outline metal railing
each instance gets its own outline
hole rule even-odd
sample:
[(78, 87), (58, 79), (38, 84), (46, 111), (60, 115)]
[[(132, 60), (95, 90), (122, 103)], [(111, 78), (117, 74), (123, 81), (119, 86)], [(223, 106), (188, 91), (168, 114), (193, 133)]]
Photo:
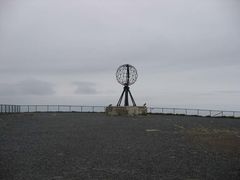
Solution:
[[(15, 113), (46, 112), (105, 112), (105, 110), (106, 106), (95, 106), (75, 105), (12, 105), (0, 104), (0, 113)], [(228, 111), (218, 110), (198, 109), (177, 108), (168, 108), (152, 107), (148, 107), (148, 113), (153, 113), (153, 114), (157, 113), (164, 114), (187, 115), (205, 116), (214, 117), (240, 117), (240, 111)]]
[(93, 106), (75, 105), (20, 105), (20, 112), (104, 112), (105, 110), (105, 106)]
[(21, 108), (21, 106), (19, 105), (12, 105), (0, 104), (0, 113), (19, 113)]
[(240, 111), (231, 111), (217, 110), (199, 109), (195, 109), (177, 108), (165, 108), (153, 107), (149, 107), (148, 110), (149, 113), (154, 113), (167, 114), (184, 115), (190, 115), (201, 116), (218, 117), (240, 117)]

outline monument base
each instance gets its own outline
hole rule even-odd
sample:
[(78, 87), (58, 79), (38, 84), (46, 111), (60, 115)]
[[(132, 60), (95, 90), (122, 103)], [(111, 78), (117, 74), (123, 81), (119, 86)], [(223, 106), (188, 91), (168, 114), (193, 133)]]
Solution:
[(105, 111), (107, 115), (118, 116), (124, 115), (131, 116), (142, 115), (146, 115), (147, 113), (147, 107), (145, 106), (110, 106), (106, 107)]

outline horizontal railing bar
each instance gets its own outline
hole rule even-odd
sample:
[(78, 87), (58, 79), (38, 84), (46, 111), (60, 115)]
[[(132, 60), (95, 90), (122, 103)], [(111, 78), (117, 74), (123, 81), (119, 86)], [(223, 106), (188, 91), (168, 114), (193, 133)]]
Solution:
[[(87, 105), (65, 105), (61, 104), (57, 105), (51, 104), (52, 105), (43, 104), (35, 105), (37, 104), (20, 105), (4, 104), (0, 104), (0, 113), (10, 113), (31, 112), (104, 112), (107, 106), (103, 106), (99, 105), (95, 106)], [(219, 116), (217, 117), (226, 116), (240, 117), (240, 111), (220, 110), (201, 109), (187, 108), (179, 108), (159, 107), (148, 107), (148, 109), (150, 113), (177, 114), (193, 115), (206, 116), (210, 116), (212, 117)], [(158, 112), (155, 111), (160, 111)]]
[(240, 111), (236, 111), (224, 110), (220, 110), (212, 109), (214, 110), (210, 109), (196, 109), (182, 108), (168, 108), (162, 107), (164, 108), (158, 107), (150, 107), (148, 108), (154, 109), (158, 109), (163, 110), (161, 109), (171, 110), (175, 109), (176, 110), (189, 110), (198, 111), (196, 110), (205, 111), (211, 111), (209, 110), (214, 111), (218, 111), (221, 112), (219, 111), (228, 112), (235, 112), (240, 113)]

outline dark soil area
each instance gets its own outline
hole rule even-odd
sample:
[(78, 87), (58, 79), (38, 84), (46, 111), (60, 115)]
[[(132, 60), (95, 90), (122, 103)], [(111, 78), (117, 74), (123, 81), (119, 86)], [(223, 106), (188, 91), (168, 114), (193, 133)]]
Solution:
[(135, 117), (109, 117), (101, 113), (25, 113), (27, 114), (4, 115), (0, 115), (0, 180), (60, 180), (101, 179), (105, 180), (112, 179), (120, 179), (124, 180), (131, 179), (186, 179), (190, 180), (197, 179), (240, 179), (240, 119), (226, 118), (214, 118), (183, 116), (163, 115), (151, 115)]

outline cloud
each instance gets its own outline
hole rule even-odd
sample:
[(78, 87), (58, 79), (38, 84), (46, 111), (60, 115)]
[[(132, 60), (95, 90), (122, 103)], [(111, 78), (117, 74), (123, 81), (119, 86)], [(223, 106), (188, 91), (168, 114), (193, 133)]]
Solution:
[(2, 83), (1, 85), (0, 92), (0, 96), (12, 96), (27, 95), (42, 96), (47, 95), (51, 95), (55, 94), (54, 85), (51, 83), (44, 81), (33, 79), (29, 79), (16, 83), (11, 83), (13, 84), (6, 83)]
[(73, 84), (78, 87), (76, 88), (75, 93), (78, 94), (86, 94), (84, 95), (89, 94), (97, 94), (98, 92), (96, 89), (96, 84), (91, 82), (85, 82), (81, 81), (83, 82), (74, 82)]
[[(203, 100), (207, 103), (218, 104), (234, 104), (239, 106), (240, 98), (239, 94), (233, 90), (239, 90), (240, 64), (240, 4), (240, 0), (196, 0), (153, 0), (149, 1), (143, 0), (124, 0), (119, 1), (109, 0), (83, 0), (79, 1), (53, 0), (32, 1), (26, 0), (16, 0), (14, 1), (0, 1), (0, 97), (0, 101), (18, 103), (26, 102), (43, 103), (74, 103), (79, 101), (88, 104), (110, 104), (112, 100), (117, 101), (123, 88), (116, 81), (114, 74), (119, 65), (127, 63), (134, 65), (138, 69), (139, 79), (131, 88), (133, 95), (137, 102), (159, 105), (170, 103), (174, 106), (178, 103), (200, 104)], [(54, 82), (56, 86), (44, 81), (29, 80), (21, 81), (29, 77)], [(229, 90), (233, 92), (218, 92), (214, 90)], [(36, 95), (32, 98), (26, 98), (27, 95)], [(183, 95), (178, 91), (189, 92)], [(162, 91), (169, 92), (163, 95)], [(57, 93), (53, 94), (56, 88)]]
[(214, 92), (217, 92), (215, 93), (226, 94), (232, 94), (232, 95), (236, 94), (236, 95), (240, 94), (240, 90), (219, 90)]

